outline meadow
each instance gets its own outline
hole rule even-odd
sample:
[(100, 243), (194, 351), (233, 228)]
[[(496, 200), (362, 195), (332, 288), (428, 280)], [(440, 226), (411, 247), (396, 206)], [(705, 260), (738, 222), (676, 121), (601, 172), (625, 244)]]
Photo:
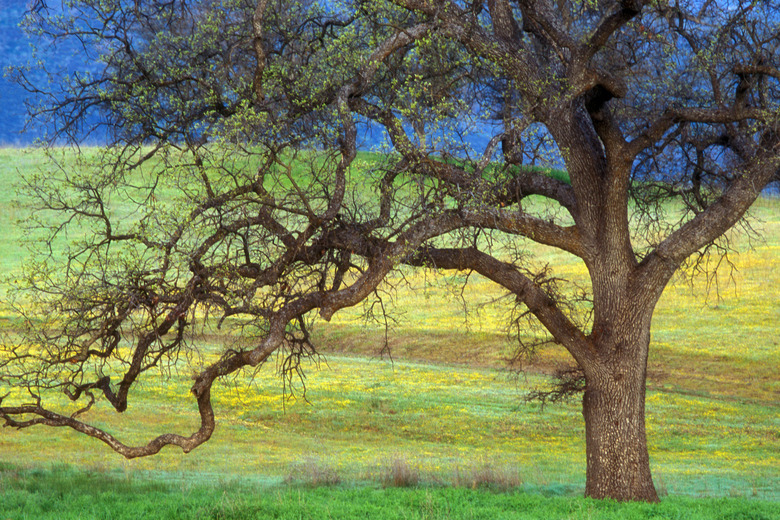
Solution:
[[(388, 293), (388, 304), (397, 320), (388, 336), (390, 355), (383, 353), (385, 329), (364, 319), (362, 308), (344, 310), (314, 330), (321, 357), (306, 365), (305, 396), (299, 383), (294, 394), (286, 393), (273, 365), (223, 381), (214, 395), (218, 427), (210, 442), (187, 455), (169, 448), (152, 458), (126, 461), (98, 442), (68, 431), (37, 428), (21, 431), (0, 429), (0, 518), (412, 518), (780, 518), (780, 351), (777, 326), (780, 308), (780, 199), (764, 198), (753, 207), (753, 226), (763, 238), (750, 244), (737, 234), (733, 238), (740, 253), (730, 256), (735, 270), (722, 269), (716, 279), (679, 277), (666, 290), (654, 316), (647, 399), (647, 423), (652, 470), (663, 501), (660, 505), (620, 504), (583, 500), (585, 466), (584, 427), (577, 400), (542, 407), (523, 398), (532, 390), (545, 387), (552, 369), (568, 360), (561, 348), (543, 347), (519, 376), (504, 368), (514, 349), (503, 330), (508, 310), (499, 290), (483, 279), (473, 275), (461, 296), (462, 275), (412, 271)], [(147, 383), (122, 417), (98, 406), (90, 420), (137, 443), (166, 431), (190, 432), (195, 426), (188, 374), (163, 375)], [(39, 154), (0, 148), (0, 222), (6, 231), (0, 238), (3, 273), (12, 278), (26, 257), (15, 222), (27, 216), (14, 203), (13, 180), (41, 162)], [(546, 248), (529, 246), (538, 263), (554, 265), (556, 275), (575, 281), (584, 281), (584, 267), (570, 256)], [(207, 335), (194, 339), (202, 349), (215, 349), (232, 338)]]

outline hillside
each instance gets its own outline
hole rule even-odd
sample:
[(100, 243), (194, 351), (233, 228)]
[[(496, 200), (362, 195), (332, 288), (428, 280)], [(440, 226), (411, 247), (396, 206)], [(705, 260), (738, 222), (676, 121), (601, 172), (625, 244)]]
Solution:
[[(463, 294), (470, 310), (465, 316), (460, 295), (465, 276), (420, 271), (407, 273), (388, 293), (388, 305), (398, 321), (389, 331), (390, 357), (381, 354), (386, 330), (363, 320), (361, 307), (338, 313), (331, 323), (316, 327), (317, 344), (324, 357), (306, 365), (306, 396), (299, 381), (292, 396), (272, 366), (223, 381), (216, 399), (219, 428), (209, 444), (187, 455), (170, 449), (153, 458), (123, 461), (99, 443), (68, 432), (37, 429), (22, 431), (0, 430), (0, 463), (48, 468), (52, 460), (82, 468), (174, 482), (203, 482), (234, 479), (264, 485), (286, 480), (311, 482), (333, 473), (343, 482), (382, 482), (403, 470), (425, 483), (463, 485), (469, 479), (485, 478), (496, 485), (579, 494), (584, 482), (584, 431), (578, 401), (542, 407), (522, 400), (529, 391), (547, 385), (546, 374), (569, 360), (561, 349), (547, 346), (528, 362), (528, 373), (515, 377), (504, 369), (504, 359), (512, 355), (513, 346), (505, 340), (506, 304), (499, 291), (482, 278), (471, 277)], [(673, 494), (780, 498), (780, 444), (777, 318), (780, 314), (780, 200), (765, 197), (754, 206), (752, 225), (764, 238), (751, 244), (735, 234), (733, 241), (740, 253), (730, 256), (734, 270), (720, 269), (717, 277), (688, 279), (682, 275), (666, 290), (655, 314), (649, 371), (647, 414), (651, 459), (659, 488)], [(188, 372), (161, 375), (144, 386), (134, 406), (120, 419), (101, 406), (91, 413), (91, 419), (137, 441), (172, 428), (185, 433), (193, 429)], [(28, 214), (16, 205), (14, 191), (5, 189), (0, 200), (0, 222), (5, 230), (0, 245), (5, 276), (17, 276), (25, 259), (16, 222)], [(42, 160), (37, 152), (3, 149), (0, 153), (0, 182), (8, 187)], [(552, 264), (556, 275), (585, 283), (583, 266), (567, 255), (535, 246), (532, 252), (538, 262)], [(233, 339), (217, 335), (192, 338), (205, 351)]]

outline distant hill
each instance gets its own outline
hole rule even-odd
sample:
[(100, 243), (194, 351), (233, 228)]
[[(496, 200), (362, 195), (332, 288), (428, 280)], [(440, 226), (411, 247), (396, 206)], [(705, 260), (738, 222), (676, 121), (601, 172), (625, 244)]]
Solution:
[[(0, 146), (18, 146), (29, 145), (39, 136), (31, 131), (22, 134), (27, 117), (25, 103), (30, 100), (27, 92), (8, 77), (7, 68), (11, 66), (20, 66), (28, 64), (32, 57), (32, 41), (28, 39), (19, 26), (26, 11), (27, 0), (0, 0)], [(82, 55), (77, 52), (73, 45), (50, 50), (42, 55), (46, 69), (67, 72), (95, 69), (95, 63), (88, 63)], [(43, 69), (33, 70), (29, 71), (38, 84), (45, 84), (46, 78)], [(49, 7), (55, 10), (57, 2), (49, 2)]]
[[(8, 66), (25, 63), (31, 55), (29, 43), (18, 26), (25, 9), (25, 2), (18, 0), (0, 0), (0, 67), (4, 73)], [(10, 81), (3, 73), (0, 79), (0, 145), (18, 145), (32, 142), (32, 136), (23, 136), (19, 134), (24, 127), (25, 115), (24, 102), (26, 98), (26, 93), (22, 88)]]

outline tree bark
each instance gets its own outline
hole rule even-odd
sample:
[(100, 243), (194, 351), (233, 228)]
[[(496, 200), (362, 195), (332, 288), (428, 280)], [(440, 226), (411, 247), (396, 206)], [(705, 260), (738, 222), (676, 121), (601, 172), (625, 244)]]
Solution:
[[(583, 413), (586, 429), (586, 496), (599, 499), (609, 498), (621, 501), (635, 500), (658, 502), (658, 496), (654, 486), (650, 470), (645, 427), (645, 402), (646, 370), (649, 341), (649, 320), (646, 331), (636, 330), (641, 339), (637, 342), (627, 342), (623, 337), (620, 341), (610, 338), (606, 341), (609, 345), (597, 345), (612, 351), (607, 361), (594, 363), (585, 368), (586, 378), (586, 389), (583, 399)], [(640, 324), (634, 324), (635, 329), (643, 329), (645, 320), (641, 320)]]

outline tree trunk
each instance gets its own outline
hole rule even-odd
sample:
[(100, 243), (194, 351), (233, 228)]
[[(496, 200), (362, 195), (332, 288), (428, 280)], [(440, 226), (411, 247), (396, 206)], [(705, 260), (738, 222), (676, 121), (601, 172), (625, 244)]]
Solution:
[(658, 501), (650, 470), (645, 427), (645, 396), (647, 345), (640, 345), (638, 349), (614, 350), (607, 366), (600, 363), (586, 370), (586, 390), (583, 399), (583, 412), (586, 429), (586, 453), (587, 457), (586, 496), (599, 499), (609, 498), (621, 501), (633, 500), (654, 502)]

